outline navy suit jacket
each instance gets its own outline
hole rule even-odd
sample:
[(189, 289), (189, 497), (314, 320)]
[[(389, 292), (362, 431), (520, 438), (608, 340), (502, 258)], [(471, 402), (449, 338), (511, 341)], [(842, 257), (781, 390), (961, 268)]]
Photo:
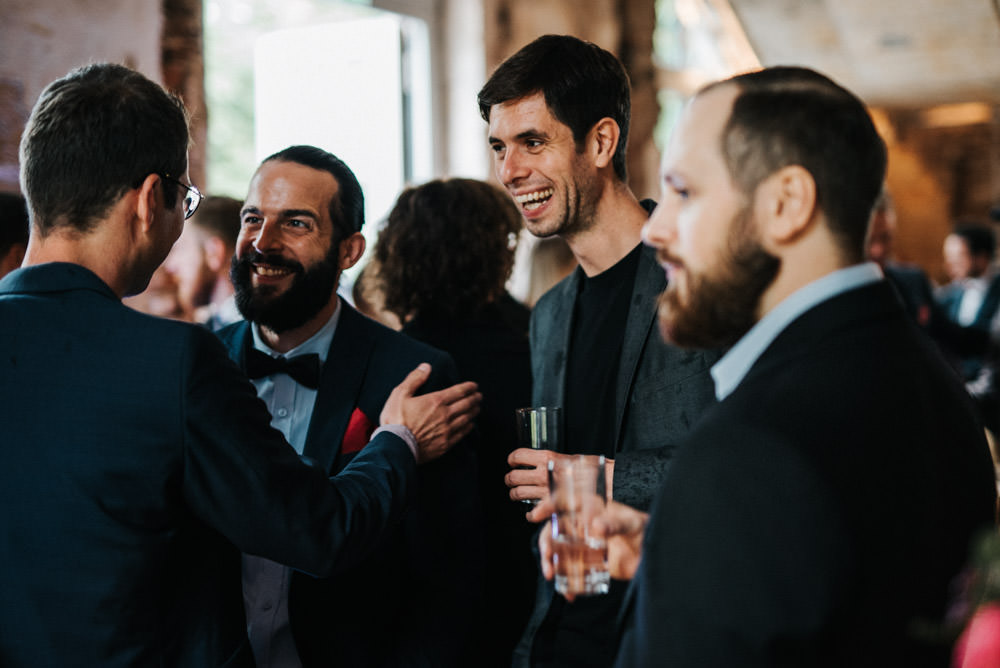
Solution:
[[(294, 573), (289, 592), (289, 619), (304, 668), (335, 665), (358, 666), (450, 666), (456, 663), (474, 621), (467, 612), (479, 603), (481, 592), (482, 525), (478, 497), (476, 458), (468, 443), (461, 443), (440, 459), (418, 467), (415, 496), (402, 523), (385, 537), (365, 563), (327, 580)], [(330, 475), (335, 475), (357, 455), (359, 411), (376, 425), (388, 395), (421, 361), (432, 364), (432, 375), (419, 392), (439, 390), (457, 382), (456, 366), (449, 355), (394, 331), (362, 315), (342, 300), (338, 324), (323, 369), (303, 454)], [(218, 332), (232, 358), (242, 366), (246, 349), (253, 344), (249, 322), (241, 321)]]
[(76, 264), (53, 263), (17, 270), (0, 280), (0, 449), (4, 463), (0, 471), (0, 663), (5, 667), (252, 666), (240, 585), (240, 551), (263, 556), (321, 576), (356, 563), (376, 546), (384, 527), (400, 518), (416, 467), (404, 441), (388, 433), (379, 436), (335, 483), (305, 464), (269, 424), (271, 418), (253, 388), (210, 332), (199, 326), (159, 319), (128, 309), (95, 274)]
[(764, 352), (735, 391), (705, 414), (681, 445), (654, 504), (645, 539), (643, 558), (633, 586), (618, 666), (797, 666), (947, 666), (949, 646), (934, 643), (942, 629), (951, 584), (965, 562), (974, 533), (991, 525), (997, 500), (993, 469), (983, 429), (974, 416), (967, 395), (930, 340), (909, 320), (887, 281), (882, 281), (832, 297), (795, 319)]

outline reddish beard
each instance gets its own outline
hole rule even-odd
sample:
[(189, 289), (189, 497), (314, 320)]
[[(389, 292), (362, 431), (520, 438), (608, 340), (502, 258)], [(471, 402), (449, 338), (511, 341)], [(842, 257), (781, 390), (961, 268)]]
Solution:
[(677, 283), (672, 281), (658, 299), (658, 314), (661, 334), (665, 340), (679, 346), (689, 348), (715, 348), (728, 347), (737, 341), (755, 324), (761, 295), (773, 281), (780, 267), (780, 259), (765, 250), (756, 237), (756, 226), (749, 205), (734, 215), (730, 227), (729, 242), (716, 262), (715, 271), (696, 274), (685, 269), (686, 291), (682, 294)]

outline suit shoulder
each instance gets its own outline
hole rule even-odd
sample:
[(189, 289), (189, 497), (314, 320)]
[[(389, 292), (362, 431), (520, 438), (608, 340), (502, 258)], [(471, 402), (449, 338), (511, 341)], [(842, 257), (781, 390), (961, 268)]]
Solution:
[(231, 348), (250, 324), (243, 319), (214, 331), (214, 335), (220, 340), (227, 349)]
[(454, 361), (448, 353), (386, 326), (353, 310), (349, 312), (356, 334), (368, 338), (374, 346), (374, 359), (380, 364), (407, 366), (407, 373), (420, 363), (428, 361), (437, 372), (439, 366), (448, 369), (450, 374), (454, 373)]

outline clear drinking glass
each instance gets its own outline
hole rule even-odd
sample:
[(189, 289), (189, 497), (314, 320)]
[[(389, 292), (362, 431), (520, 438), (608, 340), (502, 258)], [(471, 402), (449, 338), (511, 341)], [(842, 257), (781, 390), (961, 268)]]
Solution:
[[(515, 409), (516, 423), (519, 447), (557, 451), (561, 451), (561, 430), (562, 413), (560, 407), (532, 407)], [(531, 499), (522, 499), (523, 503), (534, 505), (538, 501)]]
[(578, 596), (608, 593), (610, 584), (606, 540), (592, 536), (590, 527), (592, 519), (604, 510), (606, 502), (605, 458), (601, 456), (578, 456), (551, 460), (548, 467), (550, 494), (555, 506), (551, 519), (551, 531), (555, 576), (554, 581), (556, 592)]

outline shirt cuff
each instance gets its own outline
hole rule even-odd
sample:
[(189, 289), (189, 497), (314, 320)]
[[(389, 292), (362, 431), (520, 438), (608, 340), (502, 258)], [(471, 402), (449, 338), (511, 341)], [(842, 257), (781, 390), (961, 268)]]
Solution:
[(406, 443), (415, 459), (417, 458), (417, 442), (415, 436), (406, 426), (402, 425), (389, 424), (378, 427), (373, 433), (370, 440), (375, 438), (380, 432), (387, 431), (402, 439)]

